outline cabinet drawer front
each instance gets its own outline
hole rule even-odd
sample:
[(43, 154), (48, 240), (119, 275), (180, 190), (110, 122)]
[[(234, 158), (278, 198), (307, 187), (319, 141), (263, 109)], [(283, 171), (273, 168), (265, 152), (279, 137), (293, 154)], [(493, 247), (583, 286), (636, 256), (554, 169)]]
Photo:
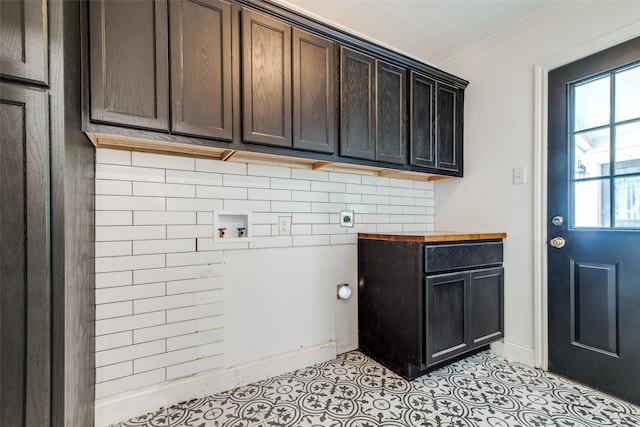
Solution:
[(471, 243), (444, 245), (426, 245), (424, 253), (425, 259), (425, 273), (430, 273), (462, 269), (474, 268), (489, 265), (493, 265), (502, 263), (503, 257), (503, 246), (502, 242), (480, 242), (476, 243)]

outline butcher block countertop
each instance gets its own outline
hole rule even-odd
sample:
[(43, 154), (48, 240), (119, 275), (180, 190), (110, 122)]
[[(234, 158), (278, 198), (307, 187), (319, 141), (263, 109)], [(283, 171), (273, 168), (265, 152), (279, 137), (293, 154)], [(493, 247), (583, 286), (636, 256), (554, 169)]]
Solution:
[(434, 231), (432, 232), (410, 232), (388, 233), (358, 233), (358, 238), (362, 239), (411, 242), (438, 242), (461, 241), (477, 240), (496, 239), (502, 239), (507, 237), (507, 233), (489, 233), (467, 232), (458, 232)]

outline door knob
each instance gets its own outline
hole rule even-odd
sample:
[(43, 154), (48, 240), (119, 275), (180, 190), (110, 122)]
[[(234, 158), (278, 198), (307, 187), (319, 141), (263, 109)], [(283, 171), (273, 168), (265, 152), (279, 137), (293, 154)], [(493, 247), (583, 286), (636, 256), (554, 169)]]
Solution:
[(558, 249), (564, 247), (566, 242), (565, 243), (565, 239), (561, 237), (555, 237), (550, 240), (549, 244), (553, 247)]

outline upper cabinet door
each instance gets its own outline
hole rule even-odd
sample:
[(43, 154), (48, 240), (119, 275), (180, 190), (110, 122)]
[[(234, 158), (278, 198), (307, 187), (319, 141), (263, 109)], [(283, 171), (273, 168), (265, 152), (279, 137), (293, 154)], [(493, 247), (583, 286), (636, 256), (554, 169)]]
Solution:
[(244, 9), (242, 10), (242, 20), (243, 59), (242, 68), (243, 96), (243, 141), (285, 147), (292, 147), (292, 112), (291, 89), (291, 27), (281, 21)]
[(328, 153), (333, 153), (335, 149), (335, 116), (336, 112), (334, 91), (335, 87), (334, 43), (325, 39), (294, 28), (293, 36), (293, 148), (297, 149)]
[(450, 171), (460, 175), (462, 171), (462, 145), (463, 123), (463, 90), (438, 82), (436, 88), (436, 121), (437, 163), (436, 167), (441, 170)]
[(405, 104), (406, 80), (406, 71), (402, 68), (380, 61), (376, 61), (376, 112), (377, 116), (376, 143), (376, 160), (398, 164), (406, 164), (406, 108)]
[(170, 2), (171, 77), (172, 131), (178, 133), (231, 140), (232, 136), (231, 29), (231, 9), (229, 3), (218, 0), (180, 0)]
[(435, 81), (418, 73), (412, 72), (410, 79), (410, 164), (416, 166), (427, 167), (432, 168), (436, 166), (436, 157), (434, 115), (435, 89)]
[(372, 160), (375, 160), (375, 132), (376, 128), (375, 121), (376, 117), (375, 102), (375, 58), (356, 52), (342, 46), (341, 51), (341, 105), (340, 128), (340, 156)]
[(2, 77), (24, 80), (44, 85), (48, 84), (48, 57), (47, 0), (1, 0), (0, 5), (0, 73)]
[(147, 128), (168, 130), (168, 40), (167, 28), (168, 24), (166, 1), (141, 0), (137, 1), (102, 0), (89, 2), (90, 18), (90, 36), (91, 104), (91, 120), (114, 123)]

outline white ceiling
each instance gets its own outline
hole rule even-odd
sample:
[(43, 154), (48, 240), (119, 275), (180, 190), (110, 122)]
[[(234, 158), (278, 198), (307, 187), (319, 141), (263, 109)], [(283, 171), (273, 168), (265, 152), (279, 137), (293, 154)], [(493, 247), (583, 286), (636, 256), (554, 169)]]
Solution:
[(553, 0), (275, 0), (293, 9), (306, 12), (314, 17), (388, 46), (431, 64), (438, 65), (527, 16)]

